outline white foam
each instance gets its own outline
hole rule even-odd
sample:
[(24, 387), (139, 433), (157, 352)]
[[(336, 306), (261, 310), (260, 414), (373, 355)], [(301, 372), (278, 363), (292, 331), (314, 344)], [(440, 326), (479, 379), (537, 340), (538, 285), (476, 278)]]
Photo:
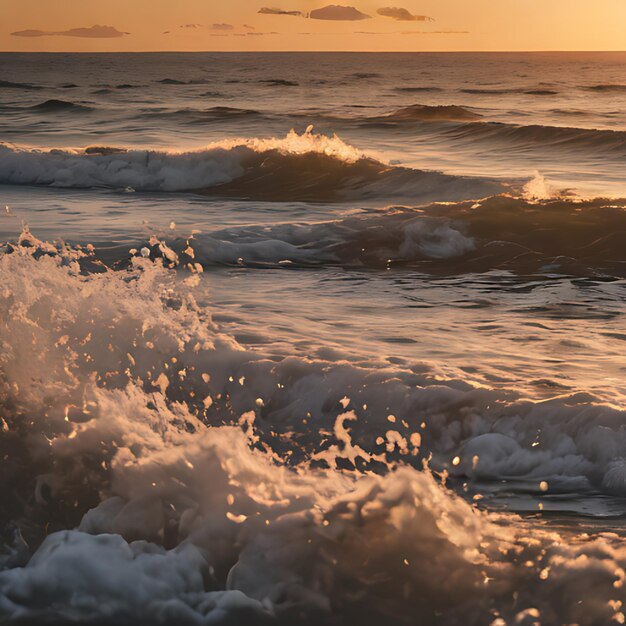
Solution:
[(258, 138), (227, 140), (207, 145), (204, 149), (186, 152), (174, 151), (128, 149), (128, 150), (93, 149), (87, 152), (82, 149), (37, 149), (0, 144), (0, 183), (15, 184), (44, 185), (73, 188), (91, 188), (104, 187), (122, 190), (129, 189), (140, 191), (178, 191), (195, 190), (231, 182), (244, 173), (246, 160), (252, 155), (276, 150), (286, 155), (313, 153), (325, 155), (347, 163), (353, 163), (363, 156), (360, 152), (337, 138), (307, 132), (301, 135), (291, 131), (284, 139), (262, 139)]
[(535, 171), (532, 178), (526, 183), (523, 189), (523, 194), (526, 199), (531, 200), (548, 200), (556, 196), (556, 190), (539, 171)]
[(458, 257), (474, 249), (474, 240), (457, 229), (448, 220), (426, 217), (415, 211), (391, 209), (374, 214), (354, 215), (333, 221), (310, 224), (280, 224), (270, 227), (247, 227), (239, 231), (234, 229), (196, 236), (192, 243), (195, 259), (204, 264), (279, 263), (286, 260), (296, 263), (322, 264), (326, 263), (369, 264), (384, 264), (389, 261), (399, 262), (416, 261), (422, 259), (444, 259)]
[[(308, 130), (301, 135), (292, 131), (283, 138), (245, 138), (219, 141), (195, 151), (144, 150), (104, 147), (53, 149), (21, 147), (0, 143), (0, 183), (19, 185), (43, 185), (68, 188), (106, 188), (120, 191), (220, 193), (240, 197), (289, 201), (311, 200), (323, 202), (379, 196), (428, 200), (457, 200), (483, 197), (508, 190), (502, 183), (488, 179), (457, 176), (385, 165), (373, 155), (367, 155), (334, 136), (315, 134)], [(223, 187), (232, 183), (232, 188)]]
[[(409, 465), (415, 441), (438, 469), (458, 453), (458, 471), (484, 478), (519, 477), (548, 482), (549, 489), (572, 480), (621, 485), (620, 456), (624, 448), (623, 415), (611, 408), (560, 400), (541, 404), (523, 403), (488, 389), (475, 390), (457, 380), (439, 384), (408, 371), (289, 358), (279, 363), (247, 350), (217, 329), (180, 276), (139, 257), (128, 272), (81, 275), (77, 255), (37, 256), (35, 244), (0, 258), (0, 386), (8, 428), (22, 428), (28, 453), (47, 467), (40, 479), (42, 508), (49, 499), (62, 508), (71, 494), (83, 515), (78, 531), (52, 533), (25, 567), (6, 567), (0, 574), (0, 616), (12, 619), (121, 619), (176, 623), (256, 623), (271, 618), (322, 623), (402, 623), (400, 616), (427, 623), (437, 615), (448, 624), (486, 624), (500, 615), (506, 623), (529, 623), (539, 615), (544, 623), (606, 624), (621, 612), (626, 551), (619, 541), (608, 535), (591, 542), (577, 542), (512, 516), (483, 513), (441, 486), (431, 473)], [(366, 473), (312, 466), (306, 454), (287, 468), (279, 454), (294, 439), (291, 456), (297, 457), (300, 446), (327, 449), (316, 437), (335, 426), (335, 465), (349, 468), (371, 455), (386, 471)], [(206, 412), (198, 409), (209, 392), (216, 401)], [(230, 417), (244, 427), (216, 425)], [(93, 509), (85, 506), (95, 496), (102, 502)], [(384, 441), (378, 449), (373, 441), (384, 434)], [(533, 445), (541, 425), (540, 446)]]

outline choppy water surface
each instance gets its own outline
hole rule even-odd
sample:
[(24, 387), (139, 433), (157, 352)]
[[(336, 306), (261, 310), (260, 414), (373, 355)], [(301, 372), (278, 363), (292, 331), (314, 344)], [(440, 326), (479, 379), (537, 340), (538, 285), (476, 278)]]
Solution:
[(300, 54), (0, 55), (0, 227), (0, 420), (1, 495), (0, 617), (10, 622), (299, 624), (597, 624), (622, 623), (626, 554), (622, 539), (626, 491), (626, 321), (626, 178), (625, 54)]

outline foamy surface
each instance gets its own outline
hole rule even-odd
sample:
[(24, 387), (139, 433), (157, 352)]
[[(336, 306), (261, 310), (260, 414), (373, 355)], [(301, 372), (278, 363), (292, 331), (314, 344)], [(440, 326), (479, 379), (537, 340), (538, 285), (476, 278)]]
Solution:
[(193, 55), (69, 56), (7, 55), (0, 85), (0, 310), (0, 620), (10, 623), (179, 624), (266, 624), (601, 625), (622, 622), (626, 561), (622, 525), (626, 489), (625, 372), (626, 220), (623, 179), (626, 123), (620, 110), (622, 55), (302, 55)]

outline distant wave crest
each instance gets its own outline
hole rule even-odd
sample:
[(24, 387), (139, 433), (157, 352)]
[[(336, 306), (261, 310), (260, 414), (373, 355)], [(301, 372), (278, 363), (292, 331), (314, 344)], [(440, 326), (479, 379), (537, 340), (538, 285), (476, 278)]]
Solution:
[(416, 104), (399, 109), (394, 112), (387, 115), (370, 118), (371, 121), (395, 123), (418, 121), (468, 121), (481, 119), (481, 115), (467, 108), (456, 105), (429, 105)]
[(561, 150), (579, 150), (599, 152), (604, 156), (626, 156), (626, 131), (539, 125), (522, 125), (497, 122), (475, 122), (455, 127), (447, 131), (449, 137), (460, 140), (488, 142), (494, 145), (502, 143), (521, 147), (534, 148), (548, 147)]
[(73, 111), (86, 111), (90, 110), (90, 107), (69, 101), (57, 99), (50, 99), (29, 108), (39, 112), (56, 112), (72, 110)]

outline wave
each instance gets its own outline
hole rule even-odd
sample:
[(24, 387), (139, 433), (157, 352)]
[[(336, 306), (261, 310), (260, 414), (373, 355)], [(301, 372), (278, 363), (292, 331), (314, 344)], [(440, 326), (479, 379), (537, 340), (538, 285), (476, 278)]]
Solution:
[[(468, 108), (455, 105), (428, 106), (416, 104), (385, 115), (358, 119), (357, 123), (375, 126), (379, 125), (383, 126), (425, 122), (442, 125), (442, 131), (447, 137), (467, 141), (481, 141), (495, 144), (500, 143), (531, 148), (550, 147), (569, 151), (573, 149), (599, 152), (604, 155), (612, 153), (616, 156), (626, 156), (626, 131), (542, 125), (536, 124), (526, 125), (501, 122), (489, 122), (481, 120), (482, 116)], [(573, 115), (583, 115), (584, 111), (556, 111)]]
[(590, 85), (584, 86), (584, 89), (597, 92), (622, 92), (626, 91), (626, 84), (617, 84), (610, 83), (606, 84), (602, 84)]
[(498, 95), (514, 93), (519, 93), (519, 89), (513, 88), (467, 88), (465, 89), (461, 89), (460, 92), (475, 95)]
[(166, 85), (180, 86), (183, 85), (196, 85), (207, 84), (209, 81), (205, 79), (183, 80), (169, 78), (165, 78), (155, 81), (158, 83)]
[(466, 108), (456, 105), (426, 105), (416, 104), (411, 106), (405, 107), (386, 115), (368, 118), (367, 121), (372, 122), (395, 123), (418, 122), (431, 121), (435, 122), (439, 121), (450, 122), (467, 121), (480, 119), (483, 116)]
[(528, 95), (550, 96), (554, 95), (558, 95), (559, 92), (555, 90), (547, 89), (531, 89), (523, 92)]
[(590, 113), (587, 111), (580, 109), (556, 108), (550, 111), (558, 115), (571, 116), (588, 116)]
[(87, 111), (91, 110), (90, 107), (72, 102), (55, 99), (50, 99), (28, 108), (36, 111), (45, 112), (76, 111)]
[(170, 119), (179, 123), (192, 124), (202, 124), (213, 121), (261, 117), (262, 113), (253, 109), (246, 109), (224, 106), (217, 106), (204, 109), (189, 108), (176, 110), (168, 109), (161, 109), (145, 110), (136, 117), (143, 119)]
[(463, 93), (475, 95), (494, 95), (517, 94), (535, 95), (544, 96), (556, 95), (560, 92), (552, 89), (534, 88), (469, 88), (467, 89), (461, 89), (460, 92)]
[[(565, 275), (585, 277), (609, 276), (626, 278), (626, 201), (556, 199), (539, 201), (503, 195), (472, 202), (436, 204), (415, 209), (397, 207), (380, 210), (368, 210), (330, 221), (315, 223), (292, 223), (234, 228), (194, 236), (192, 258), (185, 251), (190, 243), (185, 239), (167, 239), (167, 244), (183, 267), (192, 262), (208, 267), (214, 265), (265, 267), (335, 266), (388, 270), (407, 266), (428, 274), (458, 275), (499, 270), (525, 275)], [(151, 259), (163, 256), (160, 244), (154, 243), (149, 247)], [(129, 257), (106, 260), (114, 264)]]
[(36, 85), (28, 83), (12, 82), (13, 81), (0, 80), (0, 89), (12, 89), (35, 90), (39, 90), (43, 89), (43, 87)]
[[(388, 268), (405, 264), (424, 265), (432, 270), (433, 263), (465, 256), (476, 247), (475, 241), (463, 232), (463, 227), (445, 218), (429, 217), (413, 210), (389, 209), (322, 223), (281, 224), (273, 227), (251, 227), (213, 232), (209, 235), (199, 235), (194, 238), (194, 261), (204, 266), (217, 265), (294, 267), (299, 266), (334, 265), (374, 268)], [(167, 244), (181, 259), (185, 259), (186, 240), (172, 240)], [(161, 256), (159, 248), (152, 246), (151, 255)]]
[[(518, 487), (535, 503), (548, 494), (602, 492), (624, 495), (626, 480), (624, 413), (580, 395), (540, 403), (524, 402), (508, 394), (406, 369), (355, 366), (343, 361), (287, 357), (277, 360), (246, 349), (220, 330), (193, 297), (195, 273), (182, 281), (147, 259), (138, 257), (127, 271), (83, 274), (78, 264), (89, 252), (44, 244), (25, 231), (11, 254), (0, 256), (0, 321), (3, 472), (0, 476), (4, 499), (0, 517), (4, 537), (18, 523), (20, 530), (0, 558), (0, 617), (5, 620), (158, 623), (373, 625), (418, 623), (475, 626), (493, 622), (494, 613), (505, 623), (576, 623), (584, 626), (611, 623), (625, 598), (623, 586), (626, 551), (619, 536), (603, 532), (594, 539), (501, 512), (479, 511), (476, 481), (507, 479), (506, 489)], [(456, 481), (467, 484), (462, 498), (448, 487)], [(581, 588), (595, 601), (580, 605)]]
[(439, 87), (414, 86), (406, 86), (404, 87), (396, 87), (393, 91), (409, 93), (430, 92), (439, 92), (444, 90)]
[(283, 79), (266, 79), (258, 81), (263, 84), (267, 84), (273, 86), (279, 86), (290, 87), (299, 86), (299, 83), (295, 81)]
[(475, 122), (444, 131), (448, 136), (459, 140), (487, 142), (493, 144), (503, 143), (509, 145), (513, 145), (523, 148), (551, 148), (566, 151), (576, 150), (620, 157), (626, 156), (626, 131), (602, 130), (582, 128), (539, 125), (520, 125), (496, 122)]
[(354, 78), (360, 80), (371, 79), (376, 78), (380, 78), (383, 76), (379, 73), (371, 72), (357, 72), (349, 75), (349, 78)]
[[(383, 127), (422, 124), (440, 125), (439, 131), (447, 138), (469, 142), (483, 142), (495, 146), (501, 144), (523, 148), (550, 148), (565, 151), (571, 154), (573, 150), (598, 153), (604, 156), (610, 155), (618, 158), (626, 156), (626, 131), (618, 130), (586, 128), (532, 124), (527, 125), (482, 120), (482, 115), (468, 108), (457, 105), (437, 105), (431, 106), (418, 104), (399, 109), (388, 114), (369, 117), (356, 118), (355, 122), (360, 126)], [(584, 111), (556, 109), (552, 112), (572, 116), (582, 116), (588, 114)]]
[(369, 157), (335, 137), (291, 132), (285, 139), (266, 139), (228, 140), (212, 144), (200, 151), (179, 153), (129, 149), (45, 150), (23, 149), (0, 144), (0, 182), (6, 184), (44, 185), (72, 188), (92, 188), (133, 189), (139, 191), (187, 191), (217, 196), (286, 201), (337, 201), (381, 197), (448, 200), (483, 197), (507, 189), (502, 183), (486, 179), (455, 176), (386, 165)]

